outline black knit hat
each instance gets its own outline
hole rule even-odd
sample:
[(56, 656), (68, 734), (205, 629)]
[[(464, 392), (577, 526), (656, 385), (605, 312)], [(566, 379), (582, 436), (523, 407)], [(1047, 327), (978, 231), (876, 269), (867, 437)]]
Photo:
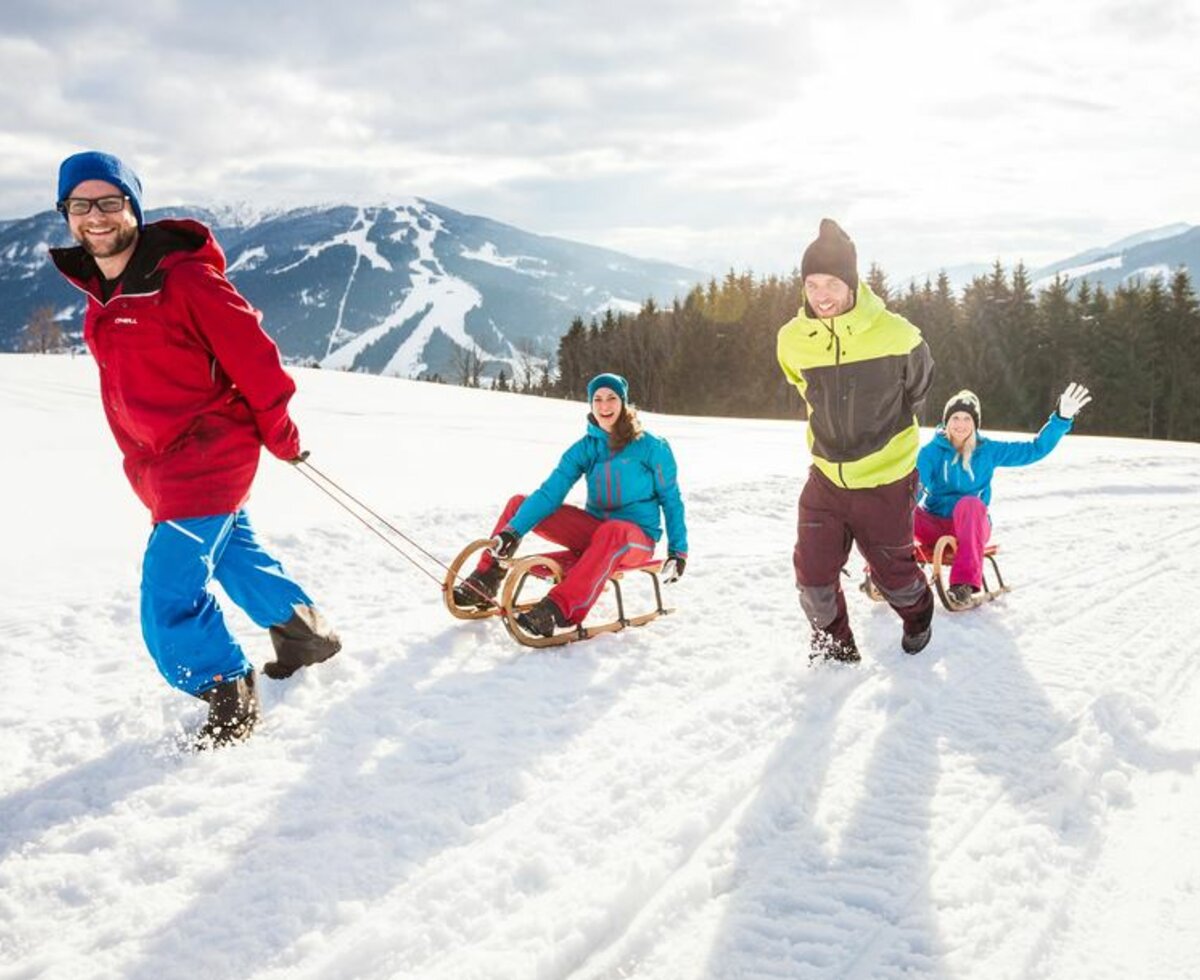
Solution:
[(833, 219), (823, 218), (820, 224), (818, 237), (807, 247), (802, 258), (801, 275), (806, 277), (812, 274), (825, 274), (834, 276), (849, 286), (852, 293), (856, 293), (858, 285), (857, 256), (854, 243), (840, 226)]
[(965, 412), (972, 417), (976, 429), (979, 429), (981, 421), (981, 404), (977, 395), (970, 390), (964, 389), (951, 396), (945, 405), (942, 420), (944, 426), (955, 412)]

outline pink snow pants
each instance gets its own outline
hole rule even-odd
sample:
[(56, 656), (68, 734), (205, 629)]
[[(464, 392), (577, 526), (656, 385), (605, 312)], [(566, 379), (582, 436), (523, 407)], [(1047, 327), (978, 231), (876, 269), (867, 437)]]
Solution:
[[(641, 564), (652, 558), (656, 545), (635, 523), (619, 520), (601, 520), (574, 506), (564, 505), (533, 528), (539, 535), (580, 556), (564, 577), (548, 594), (570, 624), (580, 624), (599, 597), (609, 576), (617, 569)], [(526, 498), (522, 494), (509, 499), (493, 531), (494, 536), (506, 526)], [(484, 570), (494, 562), (490, 552), (485, 552), (477, 567)]]
[(950, 585), (966, 584), (982, 589), (983, 551), (990, 537), (991, 525), (986, 506), (978, 497), (965, 496), (957, 502), (949, 519), (937, 516), (919, 507), (914, 512), (914, 537), (931, 550), (940, 536), (952, 533), (958, 541), (950, 571), (949, 580)]

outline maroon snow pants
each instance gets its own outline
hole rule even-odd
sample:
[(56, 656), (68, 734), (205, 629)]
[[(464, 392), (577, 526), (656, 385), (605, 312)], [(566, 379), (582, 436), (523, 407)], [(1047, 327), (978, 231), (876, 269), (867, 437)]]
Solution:
[(854, 643), (841, 584), (841, 571), (850, 554), (851, 543), (855, 543), (870, 567), (874, 584), (903, 621), (905, 634), (918, 634), (929, 626), (933, 613), (933, 596), (913, 554), (913, 515), (918, 478), (916, 471), (894, 483), (859, 490), (839, 487), (813, 466), (799, 499), (798, 533), (794, 553), (794, 566), (801, 604), (814, 632), (815, 643), (830, 640), (847, 646)]

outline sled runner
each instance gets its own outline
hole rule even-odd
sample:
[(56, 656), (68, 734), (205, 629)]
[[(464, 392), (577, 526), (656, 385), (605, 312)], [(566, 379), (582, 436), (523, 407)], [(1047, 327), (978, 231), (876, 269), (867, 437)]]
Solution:
[[(966, 602), (955, 602), (949, 594), (942, 571), (952, 563), (957, 542), (953, 535), (942, 535), (931, 549), (917, 540), (913, 542), (914, 557), (920, 566), (929, 568), (932, 582), (942, 604), (947, 611), (956, 612), (967, 610), (997, 598), (1011, 588), (1004, 583), (995, 557), (998, 551), (998, 545), (988, 544), (984, 549), (983, 589)], [(883, 601), (883, 597), (874, 584), (867, 566), (864, 580), (860, 587), (874, 601)], [(987, 569), (989, 563), (996, 582), (994, 587), (990, 584)]]
[[(503, 586), (498, 595), (485, 606), (461, 606), (454, 599), (454, 588), (464, 577), (459, 572), (471, 557), (492, 545), (492, 539), (481, 539), (468, 544), (449, 565), (443, 584), (443, 597), (449, 612), (459, 619), (478, 619), (501, 616), (510, 635), (520, 644), (533, 647), (558, 646), (634, 626), (641, 626), (671, 611), (663, 605), (659, 577), (663, 562), (653, 559), (639, 565), (622, 567), (609, 576), (617, 609), (617, 619), (608, 623), (567, 627), (548, 638), (528, 632), (517, 621), (517, 616), (533, 607), (537, 600), (523, 600), (520, 595), (531, 578), (543, 580), (553, 585), (561, 581), (577, 558), (571, 551), (560, 551), (496, 560), (508, 571)], [(652, 611), (634, 616), (627, 616), (621, 584), (625, 575), (632, 572), (646, 573), (653, 586), (655, 607)]]

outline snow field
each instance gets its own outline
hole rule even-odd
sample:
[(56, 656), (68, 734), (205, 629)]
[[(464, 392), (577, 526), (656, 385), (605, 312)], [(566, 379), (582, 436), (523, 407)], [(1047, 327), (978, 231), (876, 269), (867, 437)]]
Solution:
[[(998, 474), (993, 512), (1009, 596), (969, 614), (936, 616), (932, 645), (916, 658), (900, 653), (898, 618), (858, 593), (859, 558), (844, 583), (864, 663), (811, 670), (790, 568), (796, 499), (806, 464), (799, 423), (649, 417), (678, 455), (692, 542), (688, 574), (665, 594), (677, 612), (645, 627), (544, 653), (520, 650), (496, 621), (459, 623), (445, 612), (436, 586), (282, 464), (265, 456), (250, 510), (261, 536), (322, 604), (347, 641), (343, 654), (286, 682), (260, 681), (266, 723), (248, 744), (210, 755), (179, 754), (174, 738), (200, 722), (204, 706), (165, 687), (142, 648), (136, 614), (138, 565), (149, 525), (124, 481), (95, 396), (94, 366), (86, 359), (0, 356), (0, 409), (12, 462), (4, 488), (10, 517), (0, 633), (8, 696), (0, 700), (0, 977), (472, 978), (1181, 977), (1200, 973), (1200, 813), (1199, 612), (1185, 596), (1200, 550), (1200, 446), (1070, 436), (1043, 464)], [(300, 371), (295, 412), (314, 463), (442, 558), (487, 532), (505, 498), (533, 488), (582, 429), (582, 405), (320, 371)], [(269, 639), (228, 603), (225, 609), (257, 664), (270, 658)]]

